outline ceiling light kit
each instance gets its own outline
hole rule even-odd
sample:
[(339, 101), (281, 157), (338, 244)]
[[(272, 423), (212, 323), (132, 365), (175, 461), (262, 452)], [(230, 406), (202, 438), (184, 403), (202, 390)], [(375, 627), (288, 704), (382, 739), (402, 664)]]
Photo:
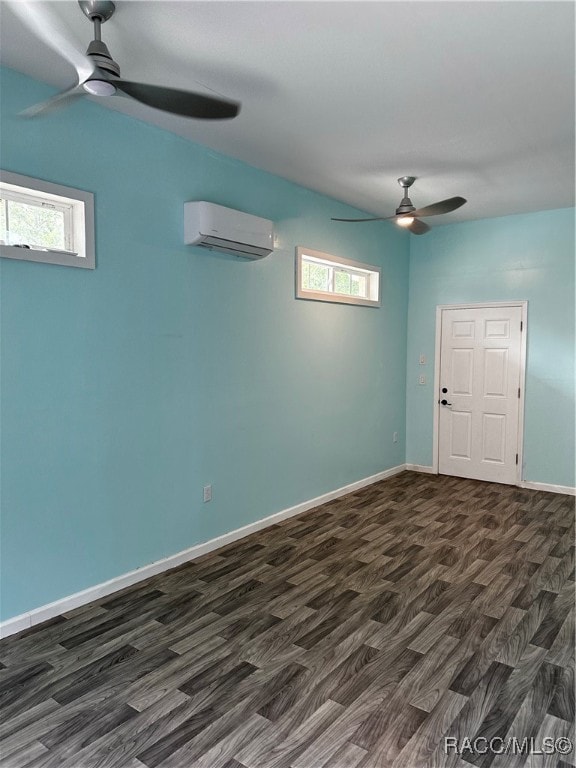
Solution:
[(417, 178), (412, 176), (403, 176), (398, 179), (398, 183), (404, 191), (403, 197), (393, 216), (356, 219), (332, 218), (333, 221), (350, 222), (363, 222), (393, 220), (399, 225), (416, 235), (422, 235), (429, 231), (430, 227), (424, 222), (420, 221), (420, 218), (449, 213), (459, 208), (467, 202), (465, 198), (457, 196), (441, 201), (419, 209), (415, 208), (407, 193)]

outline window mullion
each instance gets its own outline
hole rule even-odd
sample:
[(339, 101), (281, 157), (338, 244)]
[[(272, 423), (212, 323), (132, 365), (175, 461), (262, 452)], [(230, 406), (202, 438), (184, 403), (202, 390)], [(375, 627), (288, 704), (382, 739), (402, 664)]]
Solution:
[(64, 236), (65, 248), (70, 251), (74, 251), (74, 234), (72, 207), (68, 206), (63, 210), (64, 224)]
[(3, 199), (3, 203), (5, 208), (5, 215), (6, 235), (7, 245), (10, 240), (10, 234), (9, 211), (8, 199)]

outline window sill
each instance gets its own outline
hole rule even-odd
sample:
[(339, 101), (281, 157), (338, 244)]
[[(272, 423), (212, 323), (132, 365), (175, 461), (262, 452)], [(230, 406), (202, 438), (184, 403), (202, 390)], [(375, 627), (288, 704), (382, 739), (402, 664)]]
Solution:
[(6, 245), (2, 244), (0, 247), (0, 257), (14, 259), (30, 261), (89, 269), (94, 269), (95, 265), (85, 258), (79, 257), (77, 253), (69, 251), (53, 249), (38, 249), (28, 248), (12, 245)]
[(373, 300), (329, 292), (311, 291), (303, 289), (298, 289), (296, 293), (296, 298), (299, 299), (318, 301), (329, 303), (339, 303), (377, 308), (381, 306), (381, 302)]

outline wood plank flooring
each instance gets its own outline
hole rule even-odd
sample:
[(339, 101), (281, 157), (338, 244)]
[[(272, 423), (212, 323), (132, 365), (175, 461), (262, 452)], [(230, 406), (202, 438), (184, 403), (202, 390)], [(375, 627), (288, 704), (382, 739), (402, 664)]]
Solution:
[[(1, 756), (3, 768), (353, 768), (565, 768), (576, 765), (576, 754), (565, 739), (574, 739), (574, 498), (469, 480), (406, 472), (292, 518), (200, 559), (0, 643)], [(545, 737), (565, 753), (546, 754)], [(514, 736), (517, 740), (505, 755), (502, 751)]]

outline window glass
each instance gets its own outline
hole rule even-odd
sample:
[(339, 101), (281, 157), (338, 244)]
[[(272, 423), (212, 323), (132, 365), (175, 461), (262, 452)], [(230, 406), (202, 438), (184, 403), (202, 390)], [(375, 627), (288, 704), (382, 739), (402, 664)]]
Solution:
[(374, 266), (308, 249), (299, 246), (296, 250), (296, 297), (331, 302), (357, 304), (367, 306), (380, 306), (380, 269)]
[(62, 250), (66, 249), (67, 243), (64, 212), (46, 204), (33, 204), (12, 200), (3, 200), (3, 210), (0, 237), (5, 245), (26, 244), (33, 248), (50, 248)]

